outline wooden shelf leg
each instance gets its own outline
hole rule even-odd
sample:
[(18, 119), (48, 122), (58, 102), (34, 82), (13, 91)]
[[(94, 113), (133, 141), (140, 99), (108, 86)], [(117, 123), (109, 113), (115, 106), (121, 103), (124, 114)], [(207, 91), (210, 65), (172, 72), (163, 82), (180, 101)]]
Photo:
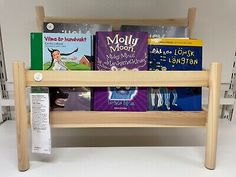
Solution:
[(45, 16), (44, 7), (42, 6), (37, 6), (35, 7), (36, 15), (36, 22), (38, 31), (42, 32), (43, 30), (43, 24)]
[(195, 8), (189, 8), (188, 11), (187, 21), (188, 31), (188, 36), (191, 38), (193, 34), (193, 30), (195, 22), (196, 17), (196, 13), (197, 9)]
[(26, 92), (25, 71), (25, 67), (23, 62), (15, 62), (13, 65), (14, 88), (15, 107), (16, 117), (16, 121), (17, 141), (17, 147), (18, 163), (18, 167), (19, 171), (25, 171), (29, 169), (28, 145), (28, 115), (26, 107)]
[(206, 142), (205, 161), (205, 167), (209, 169), (215, 169), (216, 163), (216, 158), (217, 138), (218, 127), (219, 113), (219, 106), (220, 90), (221, 70), (221, 64), (217, 63), (212, 63), (211, 66), (210, 70), (209, 83), (209, 100), (208, 111), (207, 126), (206, 124), (207, 132)]

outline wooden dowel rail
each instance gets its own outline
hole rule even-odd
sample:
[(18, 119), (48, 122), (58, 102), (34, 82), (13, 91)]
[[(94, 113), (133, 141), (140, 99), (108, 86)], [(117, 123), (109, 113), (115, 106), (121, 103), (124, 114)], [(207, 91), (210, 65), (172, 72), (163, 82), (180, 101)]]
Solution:
[[(61, 71), (26, 71), (26, 85), (29, 86), (88, 86), (93, 87), (116, 86), (125, 86), (154, 87), (158, 86), (160, 87), (167, 86), (182, 87), (180, 86), (197, 87), (208, 86), (209, 84), (208, 71), (181, 71), (183, 72), (177, 71), (125, 71), (121, 72), (113, 71), (72, 71), (65, 73)], [(43, 79), (39, 82), (34, 79), (36, 74), (40, 74)]]
[(209, 92), (208, 97), (209, 95), (208, 106), (208, 112), (206, 128), (207, 132), (206, 142), (205, 163), (205, 167), (209, 169), (214, 169), (216, 165), (216, 158), (217, 138), (218, 129), (219, 111), (220, 90), (221, 76), (221, 64), (215, 63), (211, 65), (211, 67), (209, 75)]
[(23, 62), (16, 62), (18, 63), (14, 63), (13, 68), (14, 88), (15, 108), (16, 124), (17, 140), (17, 144), (18, 164), (18, 169), (21, 171), (26, 171), (29, 167), (29, 157), (28, 152), (29, 154), (28, 147), (28, 122), (29, 122), (28, 118), (28, 113), (26, 107), (26, 91), (25, 72), (25, 68)]
[[(29, 168), (28, 139), (27, 129), (29, 120), (28, 116), (29, 114), (26, 110), (26, 87), (37, 86), (111, 86), (109, 85), (115, 86), (119, 85), (126, 86), (146, 86), (150, 87), (167, 86), (204, 86), (209, 87), (209, 106), (208, 111), (200, 111), (196, 112), (184, 111), (169, 111), (165, 112), (161, 111), (145, 112), (101, 112), (93, 111), (89, 112), (83, 111), (61, 112), (50, 112), (50, 123), (53, 128), (77, 128), (108, 127), (181, 127), (206, 127), (207, 131), (207, 137), (205, 157), (205, 165), (207, 169), (215, 169), (216, 159), (217, 131), (218, 127), (219, 101), (221, 70), (221, 64), (217, 63), (212, 63), (210, 69), (205, 71), (176, 71), (154, 72), (145, 71), (121, 72), (86, 71), (85, 72), (77, 71), (54, 72), (46, 71), (30, 71), (25, 69), (24, 63), (19, 61), (14, 63), (13, 68), (14, 73), (15, 99), (16, 106), (17, 138), (18, 160), (18, 167), (20, 171), (24, 171)], [(42, 81), (34, 81), (34, 75), (38, 73), (42, 75)]]
[(154, 26), (159, 25), (176, 26), (180, 26), (187, 27), (188, 29), (188, 33), (189, 37), (192, 37), (193, 29), (195, 21), (196, 15), (196, 8), (189, 8), (188, 11), (187, 17), (183, 18), (177, 18), (157, 19), (156, 18), (150, 19), (146, 18), (134, 19), (121, 19), (117, 18), (111, 19), (102, 18), (104, 19), (98, 18), (86, 18), (66, 17), (62, 17), (46, 16), (45, 13), (44, 8), (41, 6), (37, 6), (35, 7), (36, 15), (36, 20), (37, 26), (39, 31), (44, 31), (42, 30), (43, 24), (43, 22), (51, 22), (58, 23), (56, 22), (63, 23), (76, 23), (97, 24), (111, 24), (113, 28), (113, 30), (119, 30), (120, 26), (123, 25), (139, 25)]
[[(206, 125), (207, 111), (187, 112), (166, 111), (134, 112), (109, 112), (103, 111), (105, 112), (91, 111), (92, 112), (84, 111), (71, 111), (70, 113), (61, 111), (54, 111), (50, 113), (50, 123), (53, 128), (82, 128), (105, 127), (163, 127), (205, 127)], [(80, 116), (78, 119), (78, 115)]]

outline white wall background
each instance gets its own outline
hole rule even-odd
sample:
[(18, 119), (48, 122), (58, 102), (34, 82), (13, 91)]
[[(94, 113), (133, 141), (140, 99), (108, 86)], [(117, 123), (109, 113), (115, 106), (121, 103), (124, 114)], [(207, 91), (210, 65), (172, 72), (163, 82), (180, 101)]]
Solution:
[(179, 1), (167, 0), (163, 1), (159, 0), (150, 0), (146, 1), (142, 0), (69, 0), (66, 1), (62, 0), (0, 0), (0, 19), (2, 30), (3, 42), (9, 81), (12, 81), (12, 62), (17, 59), (24, 60), (27, 66), (29, 66), (29, 58), (30, 54), (29, 45), (29, 32), (36, 31), (35, 14), (35, 5), (43, 5), (45, 8), (46, 15), (53, 16), (85, 17), (136, 18), (162, 18), (185, 17), (187, 14), (187, 9), (190, 7), (197, 7), (197, 14), (194, 32), (194, 37), (203, 39), (205, 44), (204, 47), (204, 67), (207, 68), (209, 64), (214, 61), (221, 61), (223, 64), (222, 82), (228, 82), (230, 78), (231, 67), (233, 60), (234, 52), (236, 48), (236, 23), (235, 19), (236, 15), (236, 0), (206, 0), (177, 0)]
[[(223, 63), (222, 82), (229, 82), (232, 64), (236, 47), (236, 0), (188, 0), (164, 0), (166, 1), (157, 0), (79, 0), (0, 0), (0, 22), (2, 30), (3, 44), (9, 81), (12, 81), (12, 62), (15, 60), (23, 60), (29, 66), (30, 53), (29, 40), (29, 32), (36, 31), (35, 14), (35, 5), (43, 5), (47, 16), (89, 17), (114, 18), (163, 18), (186, 17), (188, 7), (197, 7), (197, 14), (194, 32), (194, 37), (199, 38), (204, 40), (204, 59), (202, 60), (206, 69), (212, 61), (220, 61)], [(142, 142), (148, 144), (148, 142), (156, 144), (153, 140), (155, 139), (163, 144), (172, 144), (169, 142), (189, 141), (191, 145), (204, 143), (203, 129), (184, 131), (186, 130), (168, 129), (164, 130), (160, 129), (136, 129), (132, 130), (122, 129), (113, 129), (100, 131), (96, 130), (88, 130), (82, 129), (77, 132), (82, 136), (91, 136), (98, 135), (111, 136), (111, 138), (104, 138), (104, 142), (108, 140), (114, 139), (114, 135), (119, 136), (128, 135), (132, 138), (126, 138), (126, 142), (135, 142), (134, 136)], [(97, 139), (85, 139), (88, 141), (93, 141)], [(68, 131), (67, 134), (71, 135), (72, 131)], [(173, 137), (167, 139), (162, 137)], [(176, 137), (181, 137), (177, 141)], [(200, 133), (199, 137), (196, 133)], [(117, 138), (113, 141), (117, 142)], [(155, 138), (160, 138), (159, 140)]]
[(204, 40), (204, 67), (207, 68), (209, 64), (214, 61), (221, 61), (223, 64), (223, 69), (222, 82), (228, 82), (230, 78), (231, 67), (233, 60), (234, 52), (236, 48), (236, 1), (234, 0), (179, 0), (178, 1), (168, 0), (163, 1), (159, 0), (150, 0), (146, 1), (142, 0), (68, 0), (67, 1), (61, 0), (0, 0), (0, 21), (2, 29), (3, 43), (4, 47), (8, 78), (12, 81), (12, 62), (17, 59), (24, 60), (27, 66), (29, 66), (29, 58), (30, 54), (29, 45), (29, 32), (36, 31), (35, 14), (35, 5), (43, 5), (45, 8), (46, 15), (53, 16), (91, 17), (130, 18), (162, 18), (185, 17), (187, 14), (187, 9), (190, 7), (197, 7), (197, 16), (194, 31), (194, 37), (199, 38)]

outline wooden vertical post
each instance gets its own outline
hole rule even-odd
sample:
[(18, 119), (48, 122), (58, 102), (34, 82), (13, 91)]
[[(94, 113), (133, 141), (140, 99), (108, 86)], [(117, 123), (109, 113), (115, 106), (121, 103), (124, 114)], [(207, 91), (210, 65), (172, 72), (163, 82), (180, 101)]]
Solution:
[(28, 145), (28, 115), (26, 107), (26, 92), (25, 71), (25, 67), (23, 62), (15, 62), (13, 65), (14, 88), (15, 107), (16, 117), (16, 121), (17, 141), (17, 145), (18, 163), (18, 167), (19, 171), (25, 171), (29, 169)]
[(212, 63), (211, 66), (210, 70), (209, 83), (209, 99), (207, 125), (206, 124), (207, 132), (206, 142), (205, 161), (205, 167), (209, 169), (215, 169), (216, 161), (217, 138), (218, 127), (219, 115), (219, 104), (220, 92), (221, 72), (221, 64), (217, 63)]
[(37, 6), (35, 7), (36, 15), (36, 22), (38, 30), (41, 32), (43, 31), (43, 24), (45, 16), (45, 14), (44, 7), (42, 6)]
[(188, 11), (187, 22), (188, 30), (188, 34), (190, 38), (192, 38), (193, 30), (195, 22), (196, 16), (196, 10), (198, 9), (194, 8), (189, 8)]

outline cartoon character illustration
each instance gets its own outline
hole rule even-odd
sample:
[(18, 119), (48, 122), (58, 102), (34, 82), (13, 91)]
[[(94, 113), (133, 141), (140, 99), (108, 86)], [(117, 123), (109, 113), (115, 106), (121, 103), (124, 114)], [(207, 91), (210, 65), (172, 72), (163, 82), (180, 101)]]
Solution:
[(78, 51), (78, 48), (73, 51), (69, 53), (62, 53), (57, 49), (50, 49), (48, 48), (49, 53), (50, 51), (51, 57), (51, 63), (49, 67), (46, 69), (49, 70), (52, 66), (52, 70), (59, 70), (57, 71), (64, 70), (69, 70), (66, 66), (64, 61), (62, 60), (61, 56), (67, 56), (72, 54)]
[(161, 88), (151, 88), (151, 104), (154, 110), (155, 110), (156, 105), (157, 107), (157, 109), (161, 107), (162, 105), (163, 107), (163, 99), (164, 101), (163, 95), (161, 91)]
[(65, 105), (68, 99), (69, 95), (68, 93), (63, 92), (63, 90), (61, 88), (57, 87), (49, 87), (50, 102), (50, 106), (52, 110), (55, 108), (64, 108)]
[[(177, 104), (176, 104), (178, 96), (175, 88), (171, 87), (166, 87), (168, 88), (164, 88), (164, 92), (162, 93), (164, 93), (165, 105), (168, 111), (169, 109), (170, 111), (170, 99), (171, 93), (173, 94), (173, 98), (172, 103), (173, 106), (177, 106)], [(162, 71), (166, 71), (167, 69), (166, 67), (162, 67), (161, 69)]]
[[(50, 87), (49, 89), (50, 97), (50, 101), (51, 109), (58, 108), (64, 108), (66, 102), (67, 102), (69, 95), (68, 93), (64, 93), (62, 89), (58, 87)], [(49, 70), (52, 66), (52, 70), (62, 71), (65, 70), (69, 70), (66, 66), (64, 62), (61, 58), (61, 56), (67, 56), (72, 54), (78, 51), (78, 48), (73, 51), (70, 53), (65, 53), (67, 54), (62, 53), (57, 49), (50, 49), (48, 48), (49, 53), (50, 51), (51, 57), (51, 63), (49, 67), (46, 69)]]
[(150, 93), (151, 99), (151, 106), (154, 108), (156, 104), (156, 96), (154, 90), (154, 88), (151, 88), (151, 93), (150, 91), (151, 95)]
[(176, 104), (178, 96), (175, 88), (169, 87), (168, 88), (164, 88), (165, 105), (168, 111), (169, 109), (170, 111), (170, 99), (171, 93), (173, 94), (173, 98), (172, 103), (173, 106), (179, 106)]
[(151, 88), (151, 92), (150, 96), (152, 109), (155, 110), (155, 109), (160, 110), (163, 105), (164, 104), (167, 110), (170, 110), (171, 94), (173, 94), (173, 98), (172, 103), (173, 106), (178, 106), (176, 102), (177, 102), (177, 100), (178, 96), (175, 88), (170, 88), (172, 87), (166, 88), (161, 87), (159, 88)]
[(90, 108), (90, 93), (88, 88), (82, 87), (65, 87), (61, 88), (55, 87), (50, 87), (50, 106), (51, 110), (62, 110), (59, 108), (64, 108), (64, 110), (79, 110), (77, 109), (85, 110), (89, 110)]
[(110, 87), (109, 90), (109, 99), (112, 100), (132, 100), (137, 93), (137, 89), (134, 87)]
[[(108, 88), (109, 92), (109, 99), (112, 100), (132, 100), (137, 94), (137, 88), (135, 87), (110, 87)], [(119, 69), (117, 67), (113, 66), (111, 68), (112, 71), (126, 71), (130, 69), (124, 68), (126, 67)], [(139, 69), (133, 69), (132, 70), (136, 71)]]
[[(156, 105), (158, 110), (161, 106), (163, 106), (164, 99), (163, 96), (163, 92), (162, 90), (164, 89), (160, 88), (151, 88), (151, 104), (154, 110), (155, 110)], [(163, 68), (163, 70), (166, 70), (166, 68)], [(159, 69), (156, 69), (156, 71), (159, 71)]]
[(158, 108), (162, 106), (163, 104), (163, 99), (164, 101), (163, 96), (161, 89), (163, 88), (157, 88), (156, 92), (157, 98), (157, 106)]
[[(176, 102), (177, 102), (178, 96), (176, 89), (172, 87), (166, 87), (168, 88), (162, 87), (158, 88), (151, 88), (151, 95), (150, 93), (151, 103), (152, 109), (155, 110), (155, 109), (160, 110), (160, 109), (163, 105), (164, 104), (167, 110), (170, 110), (171, 94), (173, 95), (172, 106), (178, 106)], [(161, 67), (161, 71), (165, 71), (168, 69), (165, 67)], [(158, 70), (157, 68), (156, 70)]]

